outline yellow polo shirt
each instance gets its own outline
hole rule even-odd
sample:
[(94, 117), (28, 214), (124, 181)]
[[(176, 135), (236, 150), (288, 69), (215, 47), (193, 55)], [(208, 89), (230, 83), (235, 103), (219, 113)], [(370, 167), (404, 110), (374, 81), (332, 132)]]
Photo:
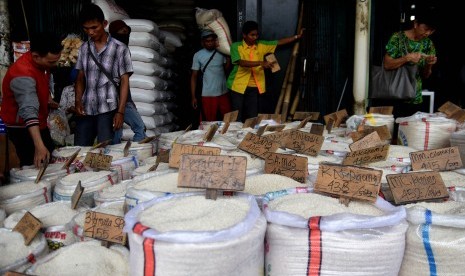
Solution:
[(247, 45), (244, 41), (233, 43), (230, 48), (231, 61), (234, 66), (227, 80), (227, 87), (235, 92), (243, 94), (248, 86), (254, 86), (248, 84), (250, 82), (256, 86), (261, 94), (266, 91), (265, 82), (265, 74), (264, 70), (261, 66), (251, 67), (241, 67), (238, 63), (239, 60), (254, 61), (263, 61), (266, 54), (274, 53), (278, 42), (277, 40), (270, 41), (262, 40), (258, 40), (256, 44), (251, 46)]

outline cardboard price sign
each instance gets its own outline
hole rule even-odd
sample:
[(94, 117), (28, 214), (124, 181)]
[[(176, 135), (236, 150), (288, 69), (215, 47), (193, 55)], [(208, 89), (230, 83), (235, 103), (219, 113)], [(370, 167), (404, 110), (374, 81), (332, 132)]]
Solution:
[(284, 130), (286, 131), (282, 131), (268, 134), (262, 137), (265, 137), (273, 142), (277, 143), (281, 146), (279, 147), (285, 147), (284, 143), (287, 138), (288, 137), (289, 137), (292, 130)]
[(12, 230), (18, 232), (24, 237), (24, 244), (28, 246), (35, 237), (40, 230), (42, 226), (42, 224), (40, 220), (39, 220), (33, 215), (29, 212), (26, 212), (22, 218), (20, 220), (15, 226)]
[(170, 152), (171, 150), (167, 149), (169, 150), (163, 150), (159, 151), (157, 157), (156, 162), (161, 163), (169, 163), (170, 156)]
[(121, 244), (125, 245), (126, 241), (126, 234), (122, 232), (124, 225), (124, 217), (117, 216), (91, 211), (87, 211), (86, 213), (84, 225), (84, 235), (87, 237), (98, 239)]
[(278, 131), (276, 132), (282, 131), (285, 127), (286, 126), (281, 124), (279, 125), (267, 125), (265, 129), (265, 131), (271, 131), (269, 132)]
[(84, 162), (84, 164), (92, 168), (105, 170), (109, 170), (112, 162), (113, 156), (109, 155), (106, 155), (97, 153), (87, 152)]
[(180, 164), (181, 156), (184, 154), (208, 155), (220, 155), (221, 149), (216, 147), (212, 147), (200, 146), (180, 144), (175, 143), (172, 147), (170, 154), (169, 163), (169, 167), (179, 168)]
[(247, 165), (247, 158), (243, 156), (223, 156), (187, 155), (183, 155), (181, 159), (181, 164), (179, 168), (178, 187), (187, 187), (227, 190), (234, 190), (239, 191), (244, 190)]
[(298, 130), (292, 130), (287, 138), (284, 142), (285, 147), (296, 150), (297, 152), (312, 156), (317, 156), (322, 146), (324, 141), (324, 137), (322, 136), (312, 134), (303, 132)]
[(260, 126), (257, 131), (256, 134), (257, 136), (261, 136), (265, 131), (267, 127), (267, 124)]
[(312, 124), (309, 132), (312, 134), (318, 135), (322, 136), (324, 133), (324, 125), (320, 124)]
[(449, 118), (454, 119), (461, 123), (463, 123), (465, 120), (465, 110), (462, 109), (458, 106), (449, 101), (448, 101), (440, 107), (439, 108), (438, 110), (446, 114), (448, 119)]
[(258, 114), (257, 120), (257, 124), (258, 124), (263, 120), (272, 120), (278, 123), (281, 123), (281, 114)]
[(383, 144), (377, 132), (373, 130), (373, 132), (367, 135), (361, 139), (349, 145), (349, 148), (353, 151), (379, 146)]
[(449, 197), (448, 191), (439, 173), (430, 171), (428, 172), (415, 172), (400, 174), (394, 174), (386, 175), (386, 178), (396, 204), (401, 204), (436, 199), (444, 199)]
[(332, 129), (334, 125), (334, 119), (332, 118), (328, 118), (328, 120), (326, 124), (326, 129), (328, 134), (330, 134)]
[(330, 123), (330, 119), (333, 119), (334, 123), (334, 127), (339, 127), (344, 121), (348, 116), (348, 114), (346, 110), (344, 109), (339, 111), (338, 111), (324, 116), (324, 120), (326, 124), (328, 124)]
[(241, 128), (246, 128), (251, 127), (249, 128), (254, 128), (257, 123), (258, 118), (256, 117), (252, 117), (254, 118), (250, 118), (246, 119), (244, 123), (243, 122), (243, 127)]
[(293, 118), (293, 120), (302, 120), (308, 117), (310, 117), (312, 121), (317, 120), (318, 120), (320, 113), (318, 112), (295, 112)]
[(345, 198), (350, 198), (370, 201), (371, 202), (375, 202), (377, 198), (381, 185), (382, 171), (373, 169), (350, 166), (343, 166), (335, 164), (321, 163), (319, 167), (317, 178), (314, 187), (315, 191), (341, 196)]
[(265, 167), (264, 169), (266, 173), (276, 174), (289, 177), (301, 183), (305, 183), (308, 173), (308, 158), (304, 157), (286, 154), (271, 153), (265, 160)]
[(342, 165), (358, 165), (375, 162), (386, 160), (389, 150), (389, 144), (360, 150), (347, 153), (343, 161)]
[(353, 132), (351, 133), (351, 137), (353, 140), (355, 142), (359, 140), (369, 134), (370, 134), (375, 131), (377, 132), (380, 139), (381, 140), (389, 140), (392, 138), (391, 133), (389, 129), (386, 125), (378, 126), (373, 126), (363, 125), (358, 127), (358, 131), (357, 132)]
[(306, 118), (300, 122), (298, 126), (295, 128), (298, 129), (304, 128), (311, 118), (312, 117), (308, 117)]
[(393, 113), (393, 106), (380, 106), (378, 107), (370, 107), (369, 109), (369, 113), (373, 113), (387, 115), (392, 115)]
[(217, 124), (212, 124), (208, 130), (205, 134), (204, 139), (204, 141), (209, 142), (212, 140), (215, 134), (219, 127)]
[(275, 55), (273, 54), (269, 54), (265, 56), (266, 61), (270, 62), (272, 64), (271, 71), (273, 74), (281, 69)]
[(413, 171), (424, 170), (445, 171), (459, 169), (463, 166), (458, 147), (454, 145), (454, 147), (443, 148), (439, 149), (413, 152), (409, 154)]
[(75, 210), (81, 197), (84, 191), (84, 189), (81, 184), (81, 182), (80, 180), (76, 186), (75, 190), (72, 195), (71, 198), (71, 209)]
[(444, 113), (449, 117), (456, 112), (460, 111), (461, 109), (460, 107), (449, 101), (443, 104), (443, 105), (438, 108), (438, 112), (439, 111)]
[(280, 145), (268, 139), (269, 138), (259, 136), (252, 133), (248, 133), (241, 142), (238, 147), (240, 149), (259, 157), (265, 159), (270, 153), (274, 153), (278, 149)]
[(223, 118), (223, 122), (228, 123), (237, 121), (238, 116), (238, 112), (240, 112), (237, 110), (235, 111), (229, 112), (225, 114), (224, 114)]

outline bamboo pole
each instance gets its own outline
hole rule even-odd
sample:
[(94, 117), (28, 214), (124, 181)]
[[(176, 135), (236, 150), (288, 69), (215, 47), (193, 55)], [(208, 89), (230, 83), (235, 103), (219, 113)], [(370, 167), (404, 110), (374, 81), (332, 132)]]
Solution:
[(291, 66), (292, 68), (291, 62), (292, 64), (292, 58), (291, 58), (288, 63), (288, 65), (286, 71), (284, 80), (282, 86), (280, 94), (275, 110), (275, 114), (279, 114), (281, 110), (285, 92), (286, 92), (286, 87), (290, 72)]
[[(295, 66), (299, 50), (299, 46), (300, 44), (298, 40), (294, 45), (292, 54), (291, 59), (291, 70), (289, 75), (283, 102), (281, 116), (281, 122), (286, 122), (287, 115), (289, 108), (290, 99), (291, 95), (293, 82), (294, 80), (294, 76)], [(301, 33), (304, 6), (303, 5), (304, 1), (301, 1), (301, 4), (299, 18), (298, 22), (297, 33)]]
[(297, 91), (292, 104), (289, 113), (290, 117), (292, 118), (296, 111), (297, 107), (299, 103), (301, 93), (301, 89), (299, 88)]

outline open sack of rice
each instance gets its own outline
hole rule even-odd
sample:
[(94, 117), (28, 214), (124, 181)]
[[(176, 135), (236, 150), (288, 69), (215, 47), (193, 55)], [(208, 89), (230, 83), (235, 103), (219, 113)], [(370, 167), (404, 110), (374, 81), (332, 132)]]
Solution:
[(39, 181), (39, 183), (35, 183), (34, 181), (23, 181), (25, 182), (14, 183), (4, 186), (0, 186), (0, 207), (5, 211), (7, 215), (20, 210), (28, 210), (37, 206), (41, 204), (50, 202), (52, 200), (51, 195), (51, 183), (47, 181)]
[(406, 214), (404, 207), (395, 207), (378, 196), (375, 204), (355, 201), (349, 203), (348, 207), (339, 203), (338, 199), (313, 193), (305, 188), (291, 189), (268, 193), (263, 200), (263, 209), (268, 223), (266, 235), (266, 248), (265, 263), (266, 275), (377, 275), (397, 275), (401, 264), (404, 251), (407, 224), (405, 220)]
[(190, 275), (209, 276), (263, 275), (264, 249), (263, 241), (266, 228), (266, 222), (257, 205), (253, 196), (244, 194), (232, 197), (219, 197), (215, 200), (205, 199), (205, 193), (183, 193), (170, 195), (139, 204), (126, 214), (124, 231), (128, 233), (130, 252), (130, 275), (168, 275), (172, 276)]
[(28, 274), (41, 276), (83, 275), (129, 275), (128, 266), (127, 253), (123, 253), (121, 246), (107, 248), (101, 245), (99, 241), (88, 241), (74, 244), (56, 251), (37, 260), (37, 262), (26, 271)]
[[(52, 251), (74, 243), (75, 241), (70, 223), (73, 217), (81, 211), (87, 209), (87, 206), (80, 205), (77, 209), (71, 209), (71, 204), (68, 202), (52, 202), (40, 205), (30, 210), (30, 213), (42, 222), (42, 227), (41, 232), (43, 232), (49, 247)], [(22, 211), (18, 211), (12, 214), (5, 219), (4, 224), (5, 228), (13, 229), (24, 215), (27, 212), (23, 210)]]
[(465, 204), (461, 202), (448, 201), (439, 203), (428, 203), (424, 202), (407, 205), (407, 220), (409, 225), (406, 237), (406, 245), (404, 257), (399, 275), (403, 276), (418, 275), (464, 275), (465, 251)]
[(0, 245), (2, 257), (0, 259), (0, 275), (4, 275), (5, 272), (12, 271), (22, 273), (36, 261), (36, 259), (48, 253), (48, 246), (43, 234), (39, 233), (31, 242), (28, 246), (24, 244), (24, 238), (21, 233), (4, 228), (0, 228)]

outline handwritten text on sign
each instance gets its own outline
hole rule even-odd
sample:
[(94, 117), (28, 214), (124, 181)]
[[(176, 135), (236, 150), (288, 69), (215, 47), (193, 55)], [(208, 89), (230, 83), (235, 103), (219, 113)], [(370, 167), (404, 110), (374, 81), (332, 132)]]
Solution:
[(90, 211), (86, 212), (84, 227), (84, 235), (88, 237), (122, 244), (126, 244), (126, 234), (122, 232), (124, 225), (124, 218), (122, 217), (96, 212)]
[(271, 153), (267, 159), (265, 159), (265, 172), (268, 173), (281, 175), (289, 177), (301, 183), (305, 183), (308, 172), (308, 158), (304, 157), (286, 154)]
[(451, 147), (432, 150), (422, 151), (413, 152), (409, 154), (410, 156), (413, 171), (424, 170), (446, 171), (450, 170), (454, 170), (462, 167), (462, 162), (459, 150), (457, 146)]
[(285, 131), (276, 132), (264, 135), (263, 137), (265, 137), (273, 142), (277, 143), (281, 146), (279, 147), (285, 147), (284, 143), (287, 138), (285, 137), (289, 137), (292, 130), (283, 130)]
[(342, 165), (358, 165), (386, 160), (389, 150), (389, 144), (360, 150), (347, 153), (343, 161)]
[(239, 145), (238, 148), (245, 151), (264, 159), (270, 154), (268, 153), (274, 153), (278, 149), (280, 145), (268, 139), (269, 138), (259, 136), (252, 133), (248, 133), (243, 139)]
[(101, 154), (96, 153), (88, 152), (85, 157), (84, 164), (92, 168), (100, 169), (105, 170), (109, 170), (113, 157), (114, 156)]
[(352, 151), (361, 150), (367, 148), (378, 146), (384, 144), (381, 140), (377, 132), (373, 130), (373, 132), (367, 135), (361, 139), (349, 145), (349, 147)]
[(170, 167), (178, 168), (180, 165), (180, 160), (182, 155), (185, 154), (212, 155), (219, 155), (221, 151), (221, 149), (220, 148), (212, 147), (200, 146), (180, 144), (175, 143), (170, 151), (169, 166)]
[(323, 144), (324, 140), (324, 136), (315, 135), (310, 133), (306, 133), (298, 130), (293, 130), (287, 138), (285, 142), (285, 147), (296, 150), (297, 152), (312, 156), (317, 156)]
[(179, 169), (178, 182), (178, 187), (190, 187), (227, 190), (244, 190), (247, 164), (247, 158), (243, 156), (216, 156), (194, 155), (182, 155), (181, 162)]
[(319, 167), (317, 178), (314, 189), (321, 192), (338, 195), (348, 198), (353, 198), (375, 202), (381, 185), (380, 185), (382, 174), (382, 170), (377, 170), (352, 166), (344, 166), (333, 164), (321, 163)]
[(398, 174), (394, 174), (386, 175), (387, 181), (393, 195), (396, 204), (408, 203), (433, 199), (437, 199), (448, 198), (449, 196), (447, 189), (439, 173), (440, 172), (430, 172), (421, 172)]

